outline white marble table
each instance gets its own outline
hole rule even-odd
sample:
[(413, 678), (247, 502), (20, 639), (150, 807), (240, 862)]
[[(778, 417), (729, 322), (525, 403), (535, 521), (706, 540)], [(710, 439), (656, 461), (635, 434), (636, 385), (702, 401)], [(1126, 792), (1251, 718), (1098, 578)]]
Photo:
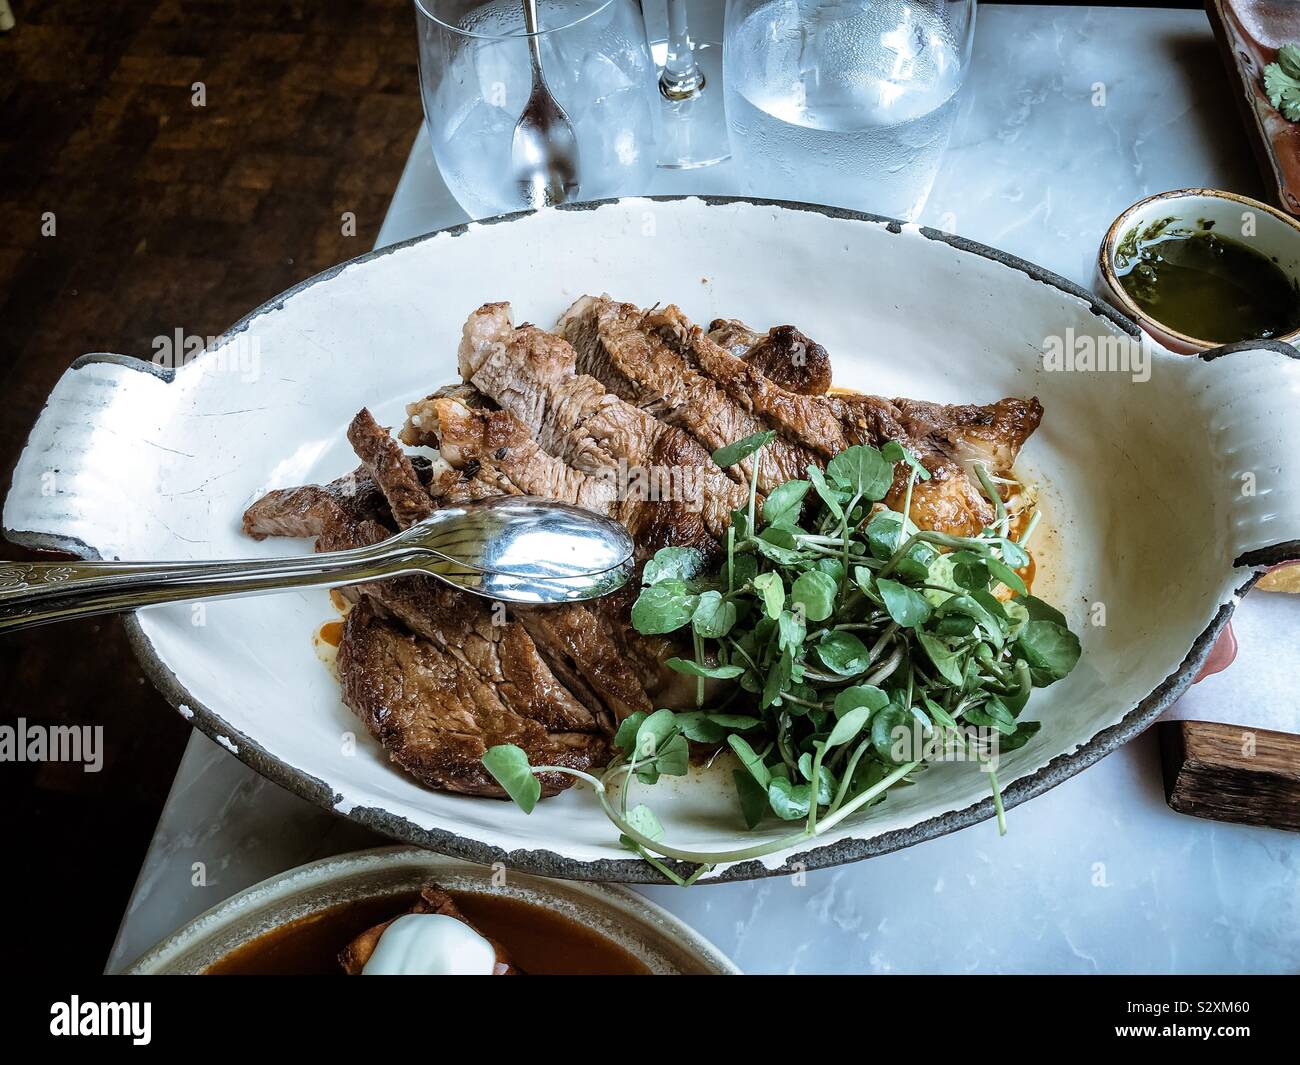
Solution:
[[(1005, 839), (988, 822), (906, 851), (806, 877), (686, 889), (648, 888), (646, 893), (700, 929), (749, 972), (1211, 972), (1300, 970), (1300, 835), (1204, 821), (1175, 814), (1165, 806), (1155, 736), (1150, 733), (1012, 814)], [(1202, 184), (1256, 194), (1262, 191), (1202, 12), (992, 7), (980, 11), (972, 76), (949, 152), (922, 221), (1004, 248), (1088, 285), (1099, 236), (1119, 210), (1145, 193)], [(185, 754), (107, 967), (117, 971), (176, 927), (233, 892), (298, 863), (381, 841), (376, 836), (268, 784), (197, 732)], [(381, 245), (465, 219), (438, 177), (423, 133), (417, 139), (380, 236)], [(1279, 678), (1300, 669), (1300, 642), (1245, 646), (1237, 668), (1192, 690), (1206, 706), (1234, 697), (1234, 681), (1255, 659), (1270, 658)], [(1254, 633), (1282, 626), (1300, 634), (1300, 597), (1252, 595), (1241, 608)], [(649, 192), (729, 192), (733, 177), (723, 166), (699, 173), (659, 173)], [(1299, 700), (1293, 682), (1276, 690), (1276, 699)], [(206, 884), (193, 885), (196, 861), (206, 867)], [(1100, 84), (1106, 105), (1092, 103)]]

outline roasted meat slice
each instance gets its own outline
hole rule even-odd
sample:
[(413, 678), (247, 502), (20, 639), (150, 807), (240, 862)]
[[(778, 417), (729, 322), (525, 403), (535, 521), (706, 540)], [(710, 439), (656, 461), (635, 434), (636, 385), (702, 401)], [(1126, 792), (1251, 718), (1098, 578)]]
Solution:
[(664, 345), (714, 383), (727, 404), (745, 410), (765, 428), (775, 429), (782, 438), (815, 452), (823, 463), (852, 444), (866, 442), (852, 425), (844, 425), (843, 414), (828, 397), (800, 395), (786, 390), (764, 375), (759, 368), (731, 354), (713, 341), (674, 305), (645, 312), (643, 328), (656, 334)]
[[(455, 467), (476, 469), (478, 475), (504, 476), (515, 490), (569, 501), (609, 514), (628, 528), (643, 560), (663, 546), (692, 546), (707, 556), (718, 548), (697, 514), (677, 504), (642, 498), (641, 493), (624, 494), (611, 478), (587, 477), (540, 450), (520, 421), (508, 412), (469, 408), (460, 400), (443, 398), (422, 406), (422, 424), (438, 445), (441, 456)], [(589, 688), (619, 721), (634, 711), (683, 705), (673, 672), (663, 669), (662, 662), (683, 650), (673, 641), (642, 636), (627, 621), (635, 590), (630, 585), (614, 598), (563, 610), (514, 608), (511, 614), (523, 623), (552, 668), (583, 702)]]
[[(654, 312), (645, 312), (631, 304), (617, 302), (607, 297), (582, 296), (561, 316), (556, 328), (577, 351), (577, 371), (593, 376), (617, 396), (686, 431), (709, 452), (770, 428), (768, 424), (745, 406), (731, 401), (718, 381), (689, 362), (648, 323)], [(796, 441), (781, 435), (759, 454), (758, 489), (765, 494), (786, 481), (803, 477), (810, 462), (817, 460), (817, 452)], [(747, 468), (732, 467), (733, 476), (747, 483)], [(733, 358), (739, 366), (749, 365)]]
[(320, 537), (327, 534), (332, 538), (377, 541), (389, 534), (391, 515), (387, 502), (377, 485), (364, 466), (324, 486), (310, 485), (269, 491), (248, 508), (243, 517), (243, 532), (254, 539), (262, 540), (268, 537)]
[[(480, 476), (491, 469), (503, 476), (520, 492), (563, 501), (610, 516), (628, 527), (644, 559), (666, 545), (693, 546), (709, 556), (720, 546), (706, 528), (698, 507), (678, 506), (672, 501), (657, 498), (663, 490), (687, 504), (699, 498), (699, 466), (658, 467), (659, 482), (621, 479), (617, 469), (607, 468), (590, 475), (574, 469), (541, 449), (522, 422), (509, 412), (469, 408), (457, 398), (433, 400), (425, 409), (424, 421), (431, 423), (442, 457), (456, 468), (477, 470)], [(662, 513), (665, 506), (671, 507), (671, 514)]]
[[(504, 792), (480, 762), (490, 746), (515, 743), (525, 751), (532, 765), (554, 765), (586, 771), (605, 765), (611, 753), (607, 739), (597, 731), (572, 731), (564, 720), (578, 704), (559, 684), (522, 626), (515, 623), (496, 625), (487, 609), (462, 630), (465, 640), (458, 654), (432, 640), (418, 637), (396, 622), (383, 617), (366, 597), (347, 614), (337, 662), (345, 702), (381, 743), (395, 763), (428, 786), (463, 793), (504, 798)], [(570, 777), (556, 773), (538, 774), (544, 795), (554, 794), (573, 783)]]
[[(532, 745), (530, 754), (561, 759), (551, 764), (597, 767), (609, 758), (605, 739), (621, 716), (650, 707), (638, 670), (612, 642), (607, 618), (575, 606), (512, 619), (483, 601), (423, 577), (411, 576), (352, 587), (344, 593), (358, 604), (348, 616), (337, 662), (346, 701), (399, 764), (429, 786), (477, 794), (504, 795), (478, 762), (486, 747), (511, 735)], [(317, 550), (352, 548), (381, 541), (397, 530), (388, 499), (405, 499), (408, 515), (422, 510), (412, 486), (419, 485), (429, 506), (518, 490), (503, 477), (495, 484), (488, 466), (474, 474), (406, 456), (364, 411), (354, 420), (349, 436), (386, 482), (383, 492), (368, 468), (328, 486), (275, 491), (255, 503), (244, 517), (251, 535), (317, 535)], [(572, 779), (553, 773), (545, 786), (552, 793), (568, 786)]]
[[(974, 535), (992, 520), (993, 510), (973, 476), (969, 463), (977, 459), (994, 463), (993, 473), (1008, 474), (1019, 449), (1041, 420), (1042, 409), (1037, 400), (1005, 399), (988, 406), (950, 406), (862, 395), (802, 396), (777, 386), (754, 366), (727, 352), (672, 305), (646, 314), (646, 324), (688, 361), (722, 384), (730, 401), (753, 412), (789, 439), (821, 452), (826, 460), (853, 443), (879, 445), (895, 439), (917, 453), (932, 477), (916, 486), (910, 517), (923, 527), (961, 535)], [(904, 475), (900, 468), (894, 491), (887, 500), (892, 506), (901, 506)]]
[[(419, 896), (405, 914), (435, 914), (452, 918), (466, 924), (490, 943), (496, 952), (496, 966), (492, 975), (524, 975), (512, 962), (506, 950), (499, 942), (488, 937), (460, 911), (451, 895), (434, 882), (423, 886)], [(365, 965), (373, 954), (382, 935), (398, 916), (364, 931), (349, 943), (338, 956), (340, 964), (347, 975), (361, 975)]]
[(616, 517), (627, 501), (620, 499), (619, 488), (614, 478), (584, 473), (543, 451), (526, 426), (508, 411), (475, 410), (459, 399), (443, 398), (432, 401), (422, 419), (437, 440), (440, 454), (453, 467), (477, 471), (495, 468), (512, 481), (522, 493), (557, 500)]
[(771, 381), (792, 392), (808, 395), (824, 394), (830, 389), (832, 380), (831, 362), (826, 349), (812, 340), (792, 325), (774, 326), (766, 333), (759, 333), (738, 320), (730, 319), (714, 319), (709, 326), (708, 337), (731, 354), (753, 365)]
[[(624, 486), (636, 479), (661, 487), (656, 501), (673, 505), (659, 508), (652, 517), (659, 541), (674, 542), (673, 532), (694, 513), (714, 538), (724, 537), (731, 510), (745, 504), (746, 492), (713, 464), (709, 452), (686, 433), (605, 391), (596, 379), (576, 372), (576, 353), (567, 342), (532, 326), (513, 327), (508, 304), (487, 304), (469, 316), (460, 348), (461, 375), (521, 421), (542, 450), (581, 472), (614, 478)], [(436, 436), (423, 430), (436, 419), (430, 400), (411, 405), (403, 440), (437, 446)], [(694, 468), (687, 485), (674, 485), (670, 471)], [(642, 530), (648, 542), (653, 539), (649, 526)]]
[(397, 523), (404, 528), (429, 516), (434, 510), (426, 485), (422, 483), (410, 459), (387, 431), (378, 425), (368, 409), (363, 408), (354, 418), (348, 429), (347, 436), (355, 451), (385, 495)]

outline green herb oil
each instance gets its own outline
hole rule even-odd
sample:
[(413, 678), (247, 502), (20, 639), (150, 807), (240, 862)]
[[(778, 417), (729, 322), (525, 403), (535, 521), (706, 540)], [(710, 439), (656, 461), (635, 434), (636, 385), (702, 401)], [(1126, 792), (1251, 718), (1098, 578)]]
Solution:
[(1121, 246), (1117, 264), (1121, 285), (1138, 306), (1155, 321), (1190, 337), (1218, 343), (1279, 337), (1300, 328), (1300, 297), (1293, 282), (1272, 260), (1241, 242), (1206, 231), (1192, 233), (1149, 230), (1140, 236), (1131, 233)]

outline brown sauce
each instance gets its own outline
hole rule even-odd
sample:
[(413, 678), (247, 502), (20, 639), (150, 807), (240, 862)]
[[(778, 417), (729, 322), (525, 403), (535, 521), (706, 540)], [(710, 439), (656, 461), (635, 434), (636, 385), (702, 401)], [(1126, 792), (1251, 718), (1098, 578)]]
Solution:
[[(616, 943), (562, 915), (518, 899), (476, 892), (451, 892), (459, 909), (485, 934), (503, 945), (516, 966), (530, 975), (648, 975), (647, 967)], [(218, 960), (205, 971), (205, 975), (344, 975), (336, 956), (358, 934), (406, 911), (418, 896), (413, 893), (372, 898), (341, 904), (299, 919), (267, 933)]]

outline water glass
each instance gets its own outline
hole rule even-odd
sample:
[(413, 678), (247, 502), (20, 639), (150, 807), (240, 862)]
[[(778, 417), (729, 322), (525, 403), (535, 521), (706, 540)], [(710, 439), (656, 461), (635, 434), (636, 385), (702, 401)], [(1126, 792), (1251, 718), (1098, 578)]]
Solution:
[[(521, 0), (415, 0), (422, 100), (434, 155), (448, 188), (472, 219), (528, 207), (510, 166), (513, 131), (532, 89), (528, 39)], [(656, 161), (654, 134), (655, 77), (638, 0), (538, 0), (538, 35), (546, 84), (575, 127), (578, 144), (580, 199), (588, 200), (644, 191)]]
[(830, 204), (910, 220), (922, 211), (950, 134), (969, 60), (975, 20), (975, 0), (727, 0), (724, 60), (727, 117), (735, 166), (749, 194)]

